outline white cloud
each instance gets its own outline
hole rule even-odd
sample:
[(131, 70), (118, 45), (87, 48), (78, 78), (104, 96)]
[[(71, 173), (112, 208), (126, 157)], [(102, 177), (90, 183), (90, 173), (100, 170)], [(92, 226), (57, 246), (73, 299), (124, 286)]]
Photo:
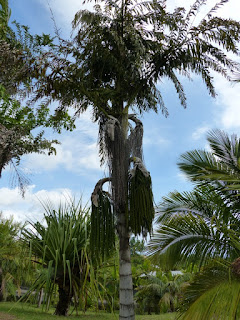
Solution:
[(217, 123), (223, 128), (227, 130), (240, 130), (240, 84), (236, 84), (234, 85), (230, 83), (221, 77), (219, 76), (215, 76), (215, 85), (218, 95), (216, 101), (217, 102), (216, 109), (216, 119)]
[[(160, 147), (169, 145), (170, 141), (165, 138), (163, 138), (163, 134), (162, 130), (157, 127), (149, 126), (149, 124), (145, 127), (148, 128), (144, 131), (143, 142), (143, 146), (146, 147), (155, 147), (159, 146)], [(143, 122), (144, 124), (144, 121)]]
[(183, 182), (189, 182), (189, 178), (188, 177), (185, 173), (181, 172), (178, 172), (177, 174), (177, 178)]
[(204, 147), (204, 150), (208, 152), (212, 152), (212, 150), (209, 144), (210, 143), (206, 143)]
[(101, 170), (97, 144), (98, 132), (98, 128), (97, 124), (93, 123), (90, 118), (90, 113), (86, 113), (86, 115), (82, 115), (80, 119), (77, 122), (77, 127), (72, 133), (63, 133), (56, 137), (61, 143), (60, 145), (56, 145), (56, 155), (32, 154), (28, 155), (23, 158), (23, 163), (27, 170), (34, 173), (38, 173), (46, 171), (56, 170), (60, 168), (65, 169), (72, 172), (76, 172), (80, 174), (85, 174), (86, 170), (94, 172)]
[(74, 18), (75, 14), (80, 10), (82, 9), (86, 9), (91, 10), (93, 7), (93, 3), (89, 2), (88, 2), (84, 5), (83, 6), (83, 1), (77, 0), (38, 0), (46, 9), (46, 10), (50, 11), (50, 7), (52, 11), (57, 24), (57, 28), (59, 28), (63, 31), (66, 27), (70, 32), (71, 28), (71, 23)]
[(210, 129), (209, 126), (205, 125), (203, 126), (202, 126), (198, 128), (193, 132), (192, 137), (194, 140), (198, 140), (202, 138), (206, 135), (206, 132)]
[[(32, 185), (27, 190), (24, 198), (22, 198), (17, 188), (13, 189), (5, 188), (0, 188), (0, 209), (2, 212), (4, 217), (8, 217), (13, 216), (14, 220), (24, 222), (27, 220), (40, 221), (43, 219), (44, 210), (40, 202), (50, 202), (54, 206), (58, 206), (60, 202), (63, 203), (74, 198), (76, 196), (76, 199), (80, 199), (81, 195), (73, 195), (72, 191), (69, 189), (64, 189), (44, 190), (34, 191), (35, 187), (36, 186)], [(87, 203), (88, 199), (87, 200), (83, 195), (82, 200), (83, 207)]]
[(169, 143), (170, 142), (166, 139), (162, 138), (161, 137), (157, 135), (155, 136), (156, 135), (151, 135), (147, 134), (146, 137), (143, 138), (143, 145), (147, 147), (150, 146), (156, 146), (154, 147), (159, 146), (168, 145)]

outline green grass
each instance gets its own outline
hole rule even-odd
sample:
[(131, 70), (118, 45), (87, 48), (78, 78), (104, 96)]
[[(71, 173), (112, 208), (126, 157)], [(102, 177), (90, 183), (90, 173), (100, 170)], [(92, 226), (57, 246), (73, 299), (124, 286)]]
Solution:
[[(57, 317), (53, 315), (53, 309), (48, 313), (44, 312), (41, 308), (39, 310), (38, 308), (21, 303), (13, 304), (15, 303), (10, 303), (0, 302), (0, 311), (9, 315), (13, 315), (19, 320), (48, 320), (59, 319), (59, 318), (63, 319), (63, 317)], [(81, 311), (78, 316), (75, 315), (67, 317), (67, 320), (75, 320), (79, 318), (85, 320), (117, 320), (119, 316), (103, 312), (88, 312), (84, 315)], [(135, 320), (174, 320), (176, 314), (163, 314), (161, 315), (137, 315)], [(4, 320), (4, 318), (0, 315), (0, 320)]]

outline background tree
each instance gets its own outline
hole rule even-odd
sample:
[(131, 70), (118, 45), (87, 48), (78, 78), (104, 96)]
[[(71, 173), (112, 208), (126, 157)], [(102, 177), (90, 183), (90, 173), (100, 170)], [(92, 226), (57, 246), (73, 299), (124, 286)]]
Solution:
[(59, 299), (56, 308), (55, 315), (66, 316), (68, 312), (72, 298), (74, 299), (76, 308), (78, 304), (84, 297), (87, 283), (91, 274), (90, 270), (90, 264), (87, 250), (87, 246), (89, 237), (89, 220), (88, 211), (82, 207), (80, 202), (76, 204), (69, 200), (65, 205), (61, 204), (56, 208), (50, 203), (43, 204), (45, 211), (44, 216), (46, 220), (42, 223), (38, 222), (34, 223), (30, 223), (30, 228), (25, 228), (22, 233), (22, 239), (25, 244), (30, 247), (31, 260), (41, 266), (40, 273), (38, 277), (29, 290), (28, 295), (35, 290), (40, 291), (44, 286), (45, 296), (45, 302), (48, 308), (56, 286), (58, 287)]
[[(20, 257), (20, 247), (18, 241), (19, 234), (20, 230), (20, 226), (18, 223), (14, 223), (12, 219), (4, 219), (0, 213), (0, 301), (2, 301), (6, 298), (8, 286), (8, 281), (9, 283), (13, 279), (17, 281), (17, 274), (16, 270), (13, 270), (15, 265), (17, 264), (18, 257)], [(14, 289), (16, 290), (16, 286)]]
[(0, 65), (1, 69), (0, 80), (0, 105), (1, 109), (0, 114), (0, 177), (4, 168), (9, 164), (11, 164), (16, 174), (16, 180), (23, 195), (28, 181), (24, 174), (17, 168), (23, 155), (31, 153), (42, 153), (46, 152), (50, 155), (56, 152), (54, 145), (59, 142), (56, 140), (47, 140), (44, 136), (43, 127), (52, 127), (60, 133), (62, 127), (72, 130), (74, 126), (73, 121), (65, 112), (59, 113), (51, 114), (50, 109), (41, 103), (37, 108), (30, 104), (22, 101), (26, 93), (26, 87), (31, 87), (33, 81), (42, 72), (38, 57), (41, 47), (51, 45), (51, 38), (47, 35), (37, 36), (33, 36), (28, 32), (28, 28), (15, 23), (15, 30), (9, 26), (9, 21), (11, 13), (7, 0), (0, 0)]
[[(182, 105), (186, 107), (186, 97), (182, 86), (175, 72), (189, 77), (191, 72), (200, 75), (211, 95), (216, 96), (210, 71), (214, 70), (229, 79), (227, 71), (235, 71), (239, 66), (227, 56), (226, 52), (238, 53), (238, 45), (240, 34), (240, 24), (230, 19), (222, 19), (215, 15), (216, 10), (227, 1), (223, 0), (214, 6), (198, 25), (194, 25), (195, 17), (201, 6), (208, 1), (196, 0), (187, 14), (183, 8), (176, 8), (173, 13), (166, 12), (166, 1), (158, 1), (137, 2), (129, 1), (104, 1), (104, 9), (97, 5), (94, 13), (84, 10), (77, 13), (73, 22), (75, 37), (73, 41), (60, 41), (60, 45), (53, 46), (48, 54), (43, 55), (47, 71), (36, 84), (35, 99), (46, 97), (60, 102), (58, 111), (74, 107), (78, 116), (88, 108), (92, 108), (94, 120), (99, 123), (99, 142), (101, 159), (107, 163), (109, 168), (109, 177), (99, 180), (92, 195), (91, 242), (94, 243), (93, 254), (99, 253), (104, 256), (110, 253), (114, 238), (114, 227), (116, 226), (119, 238), (120, 280), (120, 319), (134, 319), (134, 305), (133, 301), (129, 238), (130, 233), (146, 235), (152, 228), (152, 221), (154, 214), (150, 175), (142, 163), (142, 141), (143, 129), (142, 124), (130, 111), (142, 113), (149, 110), (160, 111), (167, 116), (167, 111), (156, 83), (164, 77), (170, 79), (174, 85)], [(101, 189), (105, 182), (111, 182), (110, 195)], [(134, 123), (135, 127), (130, 126), (129, 122)]]

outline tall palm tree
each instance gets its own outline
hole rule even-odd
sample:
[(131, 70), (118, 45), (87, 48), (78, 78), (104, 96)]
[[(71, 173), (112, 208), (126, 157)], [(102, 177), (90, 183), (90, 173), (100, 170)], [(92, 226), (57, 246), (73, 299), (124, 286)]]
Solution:
[[(179, 73), (189, 77), (191, 72), (200, 75), (211, 95), (216, 96), (210, 70), (214, 70), (229, 79), (227, 72), (238, 69), (237, 63), (228, 58), (225, 52), (239, 53), (237, 45), (240, 38), (240, 24), (230, 19), (218, 18), (215, 14), (216, 10), (227, 1), (223, 0), (216, 4), (198, 25), (194, 25), (195, 16), (206, 0), (196, 0), (187, 14), (183, 8), (178, 8), (172, 13), (166, 12), (166, 1), (153, 1), (141, 2), (129, 0), (117, 1), (106, 0), (104, 10), (97, 4), (93, 13), (83, 9), (77, 13), (73, 22), (76, 36), (73, 41), (62, 41), (42, 57), (41, 61), (46, 61), (47, 72), (36, 83), (35, 99), (48, 97), (49, 101), (56, 100), (60, 103), (58, 110), (66, 110), (71, 106), (75, 108), (77, 117), (91, 105), (93, 113), (93, 119), (99, 123), (99, 142), (101, 159), (107, 163), (109, 168), (109, 176), (98, 182), (92, 195), (92, 232), (91, 241), (95, 246), (94, 253), (104, 256), (110, 253), (114, 238), (113, 231), (116, 225), (120, 243), (120, 319), (135, 319), (133, 298), (129, 240), (130, 233), (145, 235), (152, 230), (152, 222), (154, 215), (150, 175), (142, 162), (142, 143), (143, 125), (132, 112), (142, 113), (149, 110), (160, 111), (166, 116), (168, 112), (156, 83), (164, 77), (170, 79), (174, 85), (182, 105), (186, 107), (186, 96), (177, 75)], [(103, 191), (102, 187), (105, 182), (111, 183), (110, 194)], [(130, 126), (133, 122), (135, 127)]]
[(56, 307), (55, 314), (67, 316), (71, 300), (74, 299), (76, 306), (86, 289), (86, 284), (89, 280), (90, 275), (89, 268), (90, 263), (87, 251), (87, 247), (89, 238), (89, 220), (88, 211), (82, 207), (80, 202), (76, 204), (69, 200), (65, 205), (61, 204), (56, 208), (50, 203), (44, 204), (45, 213), (43, 222), (30, 223), (30, 227), (24, 229), (22, 233), (23, 237), (23, 242), (30, 247), (31, 260), (41, 266), (40, 273), (38, 277), (27, 294), (29, 294), (34, 290), (41, 290), (44, 286), (46, 294), (45, 297), (46, 302), (50, 301), (51, 297), (54, 292), (56, 286), (58, 287), (59, 299)]

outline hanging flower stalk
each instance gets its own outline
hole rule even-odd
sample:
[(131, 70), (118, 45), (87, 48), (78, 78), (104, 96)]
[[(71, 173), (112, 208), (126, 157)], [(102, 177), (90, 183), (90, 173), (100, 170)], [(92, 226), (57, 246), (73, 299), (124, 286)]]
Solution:
[(148, 232), (151, 233), (152, 229), (152, 223), (155, 213), (153, 203), (153, 198), (151, 177), (149, 172), (147, 171), (140, 158), (135, 157), (131, 159), (134, 163), (134, 168), (130, 171), (129, 186), (129, 225), (132, 232), (136, 235), (141, 235), (146, 236)]
[[(125, 161), (120, 160), (123, 156), (117, 149), (121, 150), (121, 146), (119, 146), (119, 135), (122, 129), (120, 122), (112, 116), (102, 122), (103, 124), (100, 138), (105, 149), (105, 154), (109, 153), (107, 158), (111, 173), (112, 166), (116, 166), (112, 161), (118, 161), (122, 163), (126, 163), (129, 176), (128, 182), (126, 188), (121, 188), (125, 193), (117, 192), (117, 196), (120, 201), (124, 197), (126, 192), (128, 198), (126, 214), (127, 223), (130, 231), (136, 235), (139, 234), (147, 235), (147, 233), (152, 231), (152, 223), (154, 216), (153, 198), (151, 176), (143, 164), (142, 155), (143, 123), (133, 115), (135, 114), (130, 114), (127, 118), (135, 123), (135, 128), (130, 127), (130, 133), (126, 140), (126, 149), (128, 150)], [(115, 233), (115, 221), (111, 196), (101, 188), (105, 182), (111, 182), (113, 198), (115, 197), (116, 191), (122, 183), (120, 177), (112, 174), (112, 178), (105, 178), (100, 180), (96, 185), (91, 197), (92, 203), (92, 211), (91, 218), (92, 230), (90, 239), (93, 256), (98, 257), (103, 257), (108, 256), (113, 248)], [(133, 162), (133, 169), (130, 171), (130, 163)], [(111, 153), (117, 154), (117, 157), (113, 158)]]
[(93, 257), (97, 259), (102, 258), (108, 257), (112, 251), (115, 246), (115, 222), (112, 207), (111, 201), (109, 193), (103, 190), (102, 189), (103, 184), (109, 181), (109, 178), (105, 178), (100, 180), (96, 185), (91, 197), (92, 206), (91, 219), (90, 247)]

